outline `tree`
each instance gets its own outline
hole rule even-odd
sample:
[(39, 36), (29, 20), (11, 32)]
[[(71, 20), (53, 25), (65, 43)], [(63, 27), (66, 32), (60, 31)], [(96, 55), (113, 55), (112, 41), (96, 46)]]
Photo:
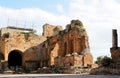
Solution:
[(110, 57), (106, 56), (105, 55), (101, 62), (102, 66), (106, 66), (110, 65), (110, 64), (112, 61)]
[(101, 66), (102, 65), (103, 66), (107, 66), (112, 62), (110, 57), (106, 56), (99, 56), (98, 58), (97, 56), (97, 61), (95, 61), (95, 63)]
[(100, 65), (103, 58), (102, 56), (98, 56), (96, 61), (94, 62), (99, 65)]

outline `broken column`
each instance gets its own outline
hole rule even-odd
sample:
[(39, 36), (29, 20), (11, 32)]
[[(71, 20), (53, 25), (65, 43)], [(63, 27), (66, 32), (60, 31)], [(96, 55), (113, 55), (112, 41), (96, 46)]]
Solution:
[(112, 31), (112, 48), (117, 49), (118, 47), (118, 42), (117, 35), (117, 31), (118, 30), (114, 29)]

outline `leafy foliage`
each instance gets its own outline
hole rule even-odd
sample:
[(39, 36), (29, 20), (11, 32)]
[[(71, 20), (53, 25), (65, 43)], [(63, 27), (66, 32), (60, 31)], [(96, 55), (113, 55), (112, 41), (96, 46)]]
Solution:
[(103, 58), (104, 57), (101, 56), (97, 57), (97, 61), (94, 62), (99, 65), (100, 65)]
[(98, 58), (97, 56), (97, 61), (95, 63), (99, 65), (106, 66), (110, 65), (110, 64), (112, 61), (110, 57), (106, 56), (99, 56)]
[(111, 61), (112, 62), (110, 57), (104, 56), (104, 57), (101, 62), (102, 66), (106, 66), (110, 65)]
[(79, 26), (80, 28), (81, 29), (85, 31), (85, 30), (84, 26)]
[(58, 33), (62, 35), (65, 34), (65, 30), (62, 30)]

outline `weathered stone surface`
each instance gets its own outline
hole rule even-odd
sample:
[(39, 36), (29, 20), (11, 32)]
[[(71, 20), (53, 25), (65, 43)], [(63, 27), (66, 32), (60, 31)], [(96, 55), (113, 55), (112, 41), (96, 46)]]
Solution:
[(59, 33), (60, 30), (61, 32), (62, 28), (61, 26), (56, 26), (48, 24), (44, 24), (46, 25), (43, 25), (43, 36), (47, 37), (48, 38), (55, 35)]
[(43, 36), (47, 37), (51, 37), (54, 33), (55, 26), (47, 24), (43, 25)]
[(113, 50), (115, 49), (112, 50), (111, 48), (111, 56), (113, 61), (115, 62), (119, 62), (120, 64), (120, 48)]
[[(52, 25), (46, 24), (43, 27), (43, 35), (41, 36), (35, 35), (32, 31), (34, 30), (19, 28), (7, 28), (7, 32), (6, 33), (6, 29), (1, 29), (1, 35), (0, 42), (1, 42), (0, 46), (1, 54), (5, 55), (4, 56), (4, 60), (9, 62), (7, 63), (10, 64), (9, 59), (13, 59), (11, 55), (10, 57), (10, 53), (14, 51), (15, 52), (19, 54), (20, 59), (16, 57), (16, 60), (22, 61), (22, 66), (25, 67), (25, 65), (27, 69), (34, 68), (34, 65), (41, 67), (55, 66), (72, 67), (70, 66), (76, 67), (74, 66), (81, 67), (86, 67), (93, 64), (93, 58), (90, 52), (87, 33), (81, 21), (77, 20), (73, 20), (72, 19), (71, 24), (67, 25), (65, 30), (62, 30), (62, 27), (60, 26), (57, 27)], [(36, 62), (40, 64), (33, 63)], [(14, 54), (12, 54), (13, 56), (14, 58)], [(18, 65), (20, 64), (15, 64)]]
[(112, 37), (112, 48), (110, 48), (110, 49), (112, 60), (114, 63), (110, 65), (112, 68), (110, 68), (111, 73), (114, 74), (119, 74), (120, 76), (120, 69), (119, 71), (120, 67), (120, 47), (118, 47), (118, 41), (117, 34), (117, 30), (115, 29), (113, 29), (112, 34), (113, 32)]
[[(91, 56), (88, 40), (88, 38), (85, 28), (84, 28), (82, 23), (78, 20), (73, 20), (72, 19), (71, 24), (67, 25), (66, 29), (59, 32), (60, 33), (50, 38), (45, 42), (43, 43), (44, 45), (43, 49), (44, 48), (46, 48), (46, 50), (42, 50), (43, 53), (49, 53), (44, 57), (49, 57), (48, 59), (44, 59), (44, 60), (48, 60), (49, 62), (49, 66), (54, 65), (61, 66), (65, 66), (66, 64), (70, 64), (70, 66), (82, 66), (80, 67), (85, 66), (92, 65), (93, 61), (92, 54)], [(50, 53), (50, 57), (49, 55)]]
[(100, 66), (93, 69), (92, 69), (90, 73), (93, 74), (106, 74), (104, 75), (109, 74), (112, 75), (110, 74), (116, 75), (120, 75), (120, 69), (119, 71), (120, 67), (120, 47), (118, 47), (118, 42), (117, 35), (117, 31), (118, 30), (114, 29), (112, 31), (112, 47), (110, 49), (112, 60), (112, 62), (109, 62), (111, 63), (106, 66)]
[[(18, 28), (19, 29), (9, 28), (5, 29), (7, 28), (2, 28), (1, 31), (2, 33), (0, 41), (1, 42), (0, 46), (1, 54), (5, 55), (4, 56), (4, 60), (6, 61), (10, 60), (8, 59), (10, 52), (11, 54), (11, 52), (16, 50), (18, 52), (22, 55), (22, 65), (25, 65), (25, 61), (30, 60), (36, 60), (34, 61), (38, 60), (37, 52), (38, 54), (39, 50), (39, 47), (37, 46), (46, 40), (46, 37), (42, 36), (39, 36), (32, 33), (32, 31), (30, 31), (24, 32), (27, 30), (23, 29), (25, 30), (22, 30)], [(8, 33), (9, 31), (9, 37), (6, 38), (4, 35), (4, 34)]]
[(117, 49), (118, 47), (118, 42), (117, 35), (117, 31), (118, 30), (114, 29), (112, 31), (112, 48)]
[(108, 75), (120, 75), (120, 69), (119, 71), (120, 67), (118, 69), (118, 65), (117, 67), (114, 63), (114, 65), (106, 66), (108, 67), (103, 67), (95, 68), (91, 70), (90, 74), (101, 75), (99, 74)]
[(117, 44), (118, 44), (117, 34), (117, 30), (115, 29), (113, 29), (112, 34), (112, 48), (110, 50), (112, 59), (116, 64), (117, 62), (120, 63), (120, 46), (119, 48)]

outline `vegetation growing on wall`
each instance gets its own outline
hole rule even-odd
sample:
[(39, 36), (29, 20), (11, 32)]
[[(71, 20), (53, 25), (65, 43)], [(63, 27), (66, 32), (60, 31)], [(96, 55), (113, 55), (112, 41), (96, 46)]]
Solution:
[(65, 34), (65, 30), (62, 30), (58, 33), (62, 35)]
[(26, 41), (29, 39), (30, 34), (33, 34), (37, 31), (33, 30), (32, 31), (26, 32), (21, 32), (22, 35), (23, 33)]
[(84, 26), (79, 26), (80, 28), (81, 29), (85, 31), (85, 30)]
[(97, 56), (97, 61), (94, 62), (100, 66), (106, 66), (110, 65), (110, 64), (112, 61), (110, 57), (106, 56), (99, 56), (98, 58)]
[(104, 56), (104, 57), (101, 62), (102, 66), (106, 66), (110, 65), (110, 64), (112, 61), (110, 57)]

